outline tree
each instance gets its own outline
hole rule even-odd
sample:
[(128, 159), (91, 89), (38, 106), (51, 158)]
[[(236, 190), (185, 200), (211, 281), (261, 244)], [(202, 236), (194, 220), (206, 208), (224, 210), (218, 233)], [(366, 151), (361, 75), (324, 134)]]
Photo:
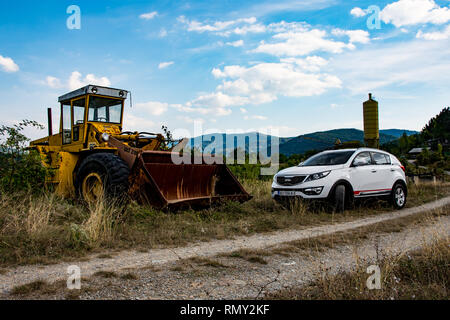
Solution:
[(402, 136), (399, 138), (398, 143), (400, 150), (401, 153), (404, 154), (408, 152), (409, 150), (409, 140), (407, 135), (405, 131)]
[(162, 150), (168, 150), (172, 148), (174, 143), (173, 136), (172, 138), (172, 133), (169, 131), (167, 126), (162, 125), (162, 127), (161, 127), (164, 133), (164, 139), (161, 143), (160, 148)]
[(427, 140), (433, 140), (437, 139), (440, 143), (450, 140), (450, 108), (446, 107), (436, 116), (429, 120), (428, 124), (423, 128), (422, 132), (422, 136)]
[(0, 187), (2, 190), (15, 191), (32, 188), (39, 189), (43, 187), (48, 170), (43, 165), (39, 154), (35, 151), (30, 151), (26, 149), (29, 139), (22, 133), (26, 127), (34, 127), (42, 130), (45, 127), (34, 121), (24, 120), (19, 123), (12, 126), (0, 125)]
[(430, 163), (430, 154), (427, 148), (423, 148), (422, 152), (417, 156), (417, 160), (420, 165), (426, 165)]

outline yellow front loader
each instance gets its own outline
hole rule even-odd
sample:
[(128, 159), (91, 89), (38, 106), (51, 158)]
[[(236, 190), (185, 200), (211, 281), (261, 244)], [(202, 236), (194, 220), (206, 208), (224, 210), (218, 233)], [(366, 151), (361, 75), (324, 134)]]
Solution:
[(115, 198), (130, 197), (142, 203), (161, 208), (173, 207), (183, 205), (208, 205), (218, 200), (229, 199), (243, 202), (251, 198), (225, 164), (207, 164), (203, 158), (194, 162), (178, 164), (173, 163), (173, 152), (167, 148), (167, 142), (162, 135), (145, 132), (122, 132), (124, 103), (129, 93), (125, 90), (89, 85), (59, 97), (60, 107), (60, 132), (52, 135), (51, 109), (49, 109), (49, 136), (30, 142), (30, 148), (40, 152), (43, 164), (53, 170), (47, 182), (55, 186), (56, 192), (67, 197), (79, 196), (87, 201), (94, 201), (102, 197)]

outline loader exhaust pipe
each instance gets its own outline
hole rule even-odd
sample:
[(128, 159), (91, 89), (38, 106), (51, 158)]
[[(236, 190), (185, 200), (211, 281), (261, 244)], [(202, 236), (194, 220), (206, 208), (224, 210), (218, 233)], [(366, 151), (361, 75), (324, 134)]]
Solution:
[(48, 108), (48, 135), (51, 136), (52, 136), (52, 109), (50, 108)]

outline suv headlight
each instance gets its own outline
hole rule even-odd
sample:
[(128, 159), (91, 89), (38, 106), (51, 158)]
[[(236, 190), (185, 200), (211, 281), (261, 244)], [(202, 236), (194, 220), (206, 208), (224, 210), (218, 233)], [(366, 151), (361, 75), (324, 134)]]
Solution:
[(329, 175), (331, 171), (330, 169), (329, 171), (327, 171), (316, 173), (309, 175), (305, 182), (309, 181), (313, 181), (316, 180), (321, 179)]

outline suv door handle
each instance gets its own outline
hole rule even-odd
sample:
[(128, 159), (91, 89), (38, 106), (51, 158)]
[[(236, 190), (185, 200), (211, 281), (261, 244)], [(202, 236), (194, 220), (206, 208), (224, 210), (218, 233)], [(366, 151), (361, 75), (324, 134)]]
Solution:
[(373, 169), (370, 171), (373, 173), (377, 172), (377, 170)]
[(389, 170), (393, 172), (396, 170), (392, 168)]

